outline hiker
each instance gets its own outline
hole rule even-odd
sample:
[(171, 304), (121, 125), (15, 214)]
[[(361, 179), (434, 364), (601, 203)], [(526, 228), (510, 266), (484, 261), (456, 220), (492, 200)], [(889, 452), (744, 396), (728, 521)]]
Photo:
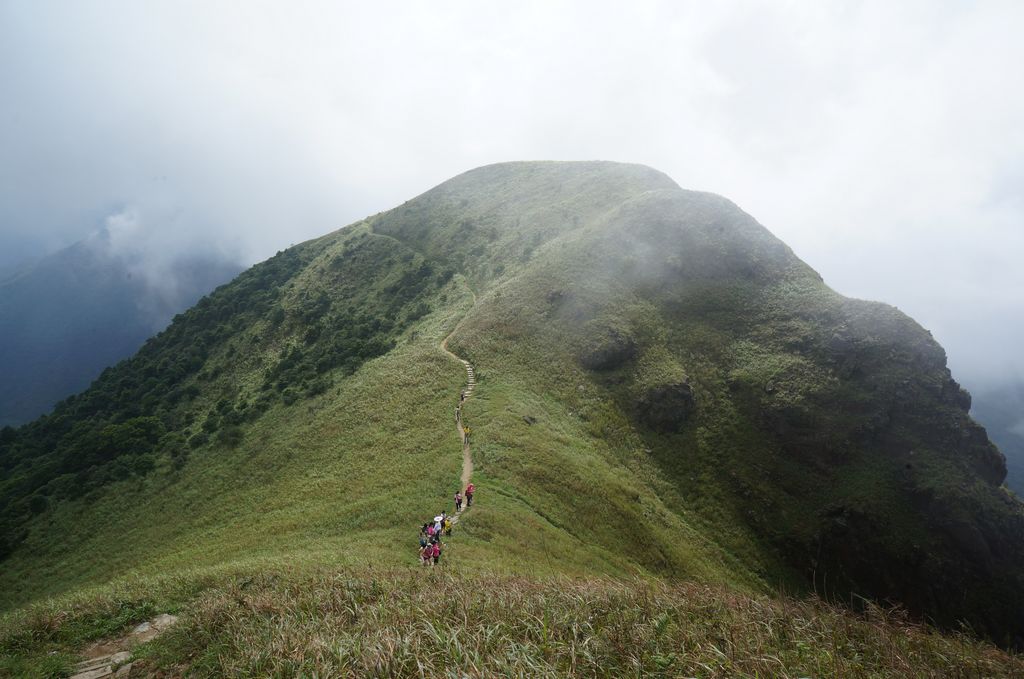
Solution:
[(433, 544), (429, 543), (420, 550), (421, 565), (425, 566), (431, 563), (433, 557), (434, 551)]
[(441, 554), (442, 549), (440, 540), (433, 545), (432, 553), (433, 561), (433, 565), (438, 565)]
[(451, 536), (452, 528), (453, 524), (451, 518), (446, 518), (444, 522), (444, 526), (443, 527), (445, 536)]
[(426, 535), (425, 534), (421, 534), (419, 538), (419, 543), (421, 551), (428, 543), (428, 540)]
[(475, 491), (475, 487), (473, 483), (469, 483), (466, 488), (465, 492), (466, 502), (467, 507), (472, 506), (473, 495)]
[(435, 535), (435, 531), (434, 524), (428, 524), (427, 531), (427, 537), (432, 539)]
[(440, 536), (443, 518), (443, 517), (439, 515), (434, 517), (434, 524), (433, 526), (435, 536)]
[(456, 407), (455, 412), (455, 421), (457, 425), (460, 422), (461, 418), (461, 407)]
[(465, 401), (466, 397), (466, 392), (467, 391), (463, 390), (460, 393), (460, 404)]
[(454, 499), (457, 512), (461, 512), (462, 508), (463, 498), (461, 492), (457, 491), (454, 496)]
[(468, 426), (464, 426), (463, 432), (464, 434), (464, 442), (467, 446), (470, 444), (471, 428)]

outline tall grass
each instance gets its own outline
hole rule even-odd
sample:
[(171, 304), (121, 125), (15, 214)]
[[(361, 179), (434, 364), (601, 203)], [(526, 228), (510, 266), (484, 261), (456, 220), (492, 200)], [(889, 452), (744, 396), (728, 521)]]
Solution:
[[(397, 571), (317, 571), (305, 574), (271, 569), (254, 576), (228, 578), (182, 607), (181, 623), (138, 653), (147, 668), (200, 677), (497, 677), (973, 677), (1012, 676), (1024, 673), (1020, 658), (959, 634), (944, 635), (914, 624), (899, 614), (872, 607), (860, 617), (815, 599), (799, 600), (746, 595), (721, 587), (633, 580), (472, 576), (440, 569)], [(22, 633), (52, 634), (96, 613), (86, 607), (62, 618), (55, 610), (22, 621)], [(109, 612), (116, 610), (113, 600), (99, 598), (91, 606)], [(11, 628), (0, 639), (10, 649)]]

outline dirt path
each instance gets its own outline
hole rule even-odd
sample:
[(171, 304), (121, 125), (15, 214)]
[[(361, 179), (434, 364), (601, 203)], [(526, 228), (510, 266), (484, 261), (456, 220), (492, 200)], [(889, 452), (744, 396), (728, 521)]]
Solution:
[(160, 635), (178, 621), (177, 615), (161, 614), (150, 620), (135, 626), (131, 632), (117, 639), (98, 641), (85, 648), (81, 653), (86, 659), (75, 666), (74, 673), (69, 679), (102, 679), (108, 677), (121, 678), (130, 677), (135, 663), (132, 659), (132, 649), (136, 646), (147, 642)]
[[(473, 467), (470, 442), (466, 438), (463, 420), (466, 410), (466, 406), (475, 388), (476, 380), (474, 368), (469, 361), (458, 356), (448, 349), (448, 343), (450, 339), (461, 327), (463, 321), (460, 321), (448, 336), (444, 338), (440, 345), (441, 350), (453, 359), (463, 364), (467, 374), (467, 385), (460, 395), (461, 401), (458, 405), (460, 415), (456, 420), (456, 425), (460, 441), (462, 445), (463, 460), (460, 490), (465, 489), (472, 477)], [(474, 305), (476, 304), (476, 294), (470, 289)], [(459, 511), (453, 520), (454, 524), (458, 519)]]

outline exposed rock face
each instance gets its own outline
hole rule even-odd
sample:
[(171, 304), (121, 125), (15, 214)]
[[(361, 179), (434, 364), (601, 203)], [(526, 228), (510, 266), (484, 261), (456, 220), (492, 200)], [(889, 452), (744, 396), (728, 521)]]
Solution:
[(634, 358), (637, 352), (637, 346), (635, 340), (623, 331), (615, 328), (595, 329), (595, 334), (591, 337), (581, 353), (579, 358), (582, 365), (588, 369), (601, 371), (610, 370), (621, 366)]
[(687, 383), (681, 382), (656, 386), (650, 388), (643, 394), (638, 403), (638, 416), (641, 421), (653, 430), (664, 433), (674, 433), (680, 431), (690, 418), (696, 408), (696, 403), (692, 387)]

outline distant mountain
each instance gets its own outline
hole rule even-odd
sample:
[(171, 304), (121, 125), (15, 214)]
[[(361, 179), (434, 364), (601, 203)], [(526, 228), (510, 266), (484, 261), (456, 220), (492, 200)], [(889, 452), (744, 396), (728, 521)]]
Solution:
[(160, 271), (146, 272), (145, 261), (136, 255), (116, 253), (105, 230), (90, 238), (37, 261), (17, 268), (0, 282), (0, 396), (0, 425), (23, 423), (49, 411), (56, 402), (87, 387), (102, 371), (134, 353), (146, 339), (165, 327), (176, 313), (186, 310), (202, 296), (237, 275), (242, 267), (220, 258), (201, 256), (178, 258), (161, 266)]
[[(448, 506), (463, 474), (479, 487), (444, 563), (454, 573), (638, 577), (700, 582), (768, 596), (784, 590), (859, 606), (867, 599), (900, 604), (918, 617), (1012, 643), (1024, 636), (1024, 505), (1004, 489), (1005, 459), (968, 415), (971, 400), (951, 376), (942, 347), (914, 320), (886, 304), (844, 298), (752, 217), (721, 196), (684, 190), (661, 172), (635, 164), (526, 162), (494, 165), (467, 172), (391, 210), (279, 253), (208, 295), (88, 388), (28, 425), (0, 430), (0, 607), (129, 576), (134, 590), (148, 577), (176, 581), (272, 563), (295, 570), (339, 563), (354, 569), (402, 569), (414, 564), (416, 525)], [(473, 431), (469, 465), (455, 433), (454, 409), (468, 376), (461, 358), (474, 369), (475, 391), (460, 415)], [(81, 324), (122, 287), (109, 280), (106, 294), (59, 308)], [(340, 619), (355, 620), (344, 585), (321, 588)], [(714, 625), (732, 605), (726, 597), (716, 611), (671, 622), (671, 626)], [(593, 608), (585, 616), (542, 624), (558, 633), (607, 618)], [(267, 611), (232, 595), (218, 621), (243, 610)], [(57, 270), (34, 284), (74, 288)], [(616, 649), (629, 654), (632, 636), (615, 633)], [(822, 637), (832, 652), (857, 653), (851, 649)], [(52, 330), (54, 317), (33, 320)]]
[(1005, 456), (1007, 463), (1007, 485), (1019, 495), (1024, 496), (1024, 379), (1008, 379), (1005, 383), (985, 389), (978, 389), (974, 391), (971, 415), (988, 430), (989, 436)]

